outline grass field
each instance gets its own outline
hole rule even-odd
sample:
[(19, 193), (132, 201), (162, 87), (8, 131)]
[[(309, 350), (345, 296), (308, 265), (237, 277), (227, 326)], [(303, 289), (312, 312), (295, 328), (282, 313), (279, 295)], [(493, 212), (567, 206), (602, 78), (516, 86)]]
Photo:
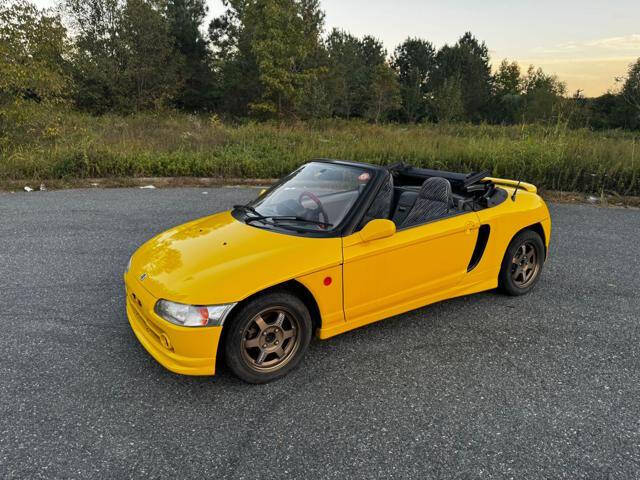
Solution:
[(185, 115), (173, 112), (122, 117), (110, 115), (95, 117), (75, 112), (63, 112), (52, 110), (35, 116), (26, 114), (15, 129), (5, 118), (5, 128), (0, 133), (0, 180), (37, 180), (99, 177), (166, 176), (277, 178), (312, 158), (327, 157), (386, 164), (402, 161), (425, 167), (458, 171), (492, 170), (493, 176), (520, 179), (536, 184), (543, 189), (603, 194), (640, 195), (640, 132), (570, 130), (562, 124), (503, 127), (499, 126), (455, 124), (449, 125), (373, 125), (357, 121), (328, 120), (288, 125), (266, 123), (223, 124), (215, 117)]

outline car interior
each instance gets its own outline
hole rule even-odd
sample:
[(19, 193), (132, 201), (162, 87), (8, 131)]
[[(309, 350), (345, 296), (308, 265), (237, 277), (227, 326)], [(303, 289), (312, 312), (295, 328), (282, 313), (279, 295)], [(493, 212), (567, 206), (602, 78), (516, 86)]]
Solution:
[[(373, 219), (388, 219), (393, 221), (399, 230), (427, 223), (456, 215), (492, 207), (501, 203), (507, 198), (507, 192), (485, 179), (491, 175), (488, 171), (466, 174), (418, 168), (401, 164), (397, 164), (378, 169), (381, 174), (376, 175), (375, 192), (372, 202), (358, 224), (358, 231)], [(321, 231), (328, 230), (338, 225), (371, 183), (372, 174), (363, 169), (351, 168), (326, 162), (312, 162), (295, 177), (282, 184), (268, 196), (258, 200), (256, 213), (274, 219), (273, 215), (279, 216), (279, 226), (288, 219), (296, 222), (298, 228)], [(310, 222), (303, 226), (299, 225), (302, 220)]]
[(388, 167), (388, 176), (384, 181), (360, 224), (361, 228), (372, 219), (382, 218), (391, 219), (399, 230), (460, 214), (492, 207), (501, 203), (508, 197), (506, 191), (497, 187), (491, 182), (483, 180), (491, 174), (487, 171), (465, 175), (449, 172), (416, 168), (400, 164)]

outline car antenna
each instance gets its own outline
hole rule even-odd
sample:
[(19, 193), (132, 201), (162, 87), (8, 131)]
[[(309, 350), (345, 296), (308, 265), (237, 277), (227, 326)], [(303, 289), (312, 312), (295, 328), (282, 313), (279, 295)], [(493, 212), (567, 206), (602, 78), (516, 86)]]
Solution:
[(513, 193), (511, 197), (512, 201), (514, 201), (515, 203), (516, 196), (519, 189), (520, 185), (522, 181), (520, 180), (518, 180), (518, 182)]

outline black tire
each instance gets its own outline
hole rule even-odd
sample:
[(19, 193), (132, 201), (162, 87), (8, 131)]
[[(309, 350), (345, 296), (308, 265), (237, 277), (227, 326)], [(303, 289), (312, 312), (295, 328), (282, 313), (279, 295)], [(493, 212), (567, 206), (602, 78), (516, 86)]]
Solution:
[(257, 296), (240, 307), (224, 328), (229, 329), (224, 335), (224, 354), (227, 365), (235, 375), (246, 382), (255, 384), (266, 383), (282, 377), (298, 365), (309, 345), (312, 333), (312, 323), (310, 314), (304, 303), (296, 296), (286, 291), (274, 291)]
[(505, 293), (512, 296), (518, 296), (523, 295), (532, 290), (537, 283), (541, 275), (545, 259), (545, 247), (542, 239), (538, 233), (532, 230), (524, 230), (516, 235), (509, 244), (503, 259), (499, 276), (499, 287)]

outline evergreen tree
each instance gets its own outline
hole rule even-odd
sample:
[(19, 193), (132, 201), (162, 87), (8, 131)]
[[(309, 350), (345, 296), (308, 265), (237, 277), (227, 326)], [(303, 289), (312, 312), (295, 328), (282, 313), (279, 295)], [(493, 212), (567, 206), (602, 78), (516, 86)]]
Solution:
[(87, 2), (80, 0), (66, 0), (65, 8), (76, 33), (74, 47), (71, 57), (75, 82), (75, 95), (76, 105), (97, 113), (113, 110), (126, 112), (161, 107), (169, 103), (180, 86), (178, 73), (182, 64), (182, 56), (174, 50), (162, 0), (94, 0)]
[[(123, 10), (119, 34), (121, 39), (126, 47), (123, 66), (123, 78), (126, 83), (126, 97), (131, 100), (130, 105), (136, 111), (163, 107), (169, 104), (180, 87), (179, 80), (179, 72), (182, 68), (182, 59), (173, 48), (173, 41), (169, 34), (168, 25), (160, 10), (151, 2), (143, 0), (128, 0)], [(124, 110), (131, 109), (123, 106)]]
[(414, 122), (422, 120), (427, 114), (427, 103), (432, 77), (435, 67), (435, 50), (432, 44), (428, 41), (416, 38), (409, 38), (396, 48), (392, 60), (392, 66), (396, 72), (401, 89), (402, 101), (402, 118), (407, 121)]
[(221, 98), (219, 105), (223, 111), (236, 116), (245, 116), (249, 114), (249, 104), (261, 96), (262, 88), (259, 81), (259, 74), (256, 56), (252, 48), (252, 43), (256, 20), (250, 17), (251, 9), (247, 7), (248, 1), (238, 0), (223, 0), (226, 10), (222, 15), (212, 20), (209, 26), (209, 37), (214, 53), (213, 63)]
[(335, 114), (349, 119), (353, 116), (357, 109), (358, 100), (362, 95), (364, 71), (364, 63), (360, 55), (360, 43), (358, 39), (346, 32), (335, 29), (329, 34), (326, 45), (329, 62), (329, 69), (328, 80), (332, 109)]
[(329, 36), (326, 44), (329, 60), (329, 87), (333, 101), (333, 110), (335, 114), (346, 118), (366, 116), (376, 95), (372, 87), (377, 78), (378, 82), (387, 83), (389, 73), (384, 70), (386, 63), (386, 51), (381, 42), (374, 38), (369, 36), (359, 39), (346, 32), (334, 29)]
[(454, 46), (446, 45), (439, 50), (436, 56), (437, 67), (434, 76), (434, 83), (435, 89), (443, 88), (446, 80), (450, 79), (446, 90), (459, 81), (465, 118), (469, 121), (478, 122), (487, 118), (489, 114), (492, 86), (492, 80), (488, 48), (484, 42), (480, 42), (468, 31), (458, 41)]
[(218, 96), (210, 63), (210, 58), (207, 39), (203, 36), (200, 29), (208, 11), (205, 0), (169, 0), (166, 8), (170, 34), (173, 39), (175, 50), (182, 55), (183, 63), (181, 70), (182, 87), (177, 93), (173, 101), (177, 107), (191, 111), (200, 110), (211, 110), (215, 105)]
[(118, 0), (97, 0), (93, 2), (85, 2), (81, 0), (66, 0), (64, 5), (68, 20), (75, 32), (74, 48), (71, 54), (72, 71), (74, 82), (74, 100), (77, 107), (99, 113), (115, 109), (123, 100), (126, 90), (122, 84), (123, 60), (125, 48), (118, 35), (122, 11), (122, 2)]

